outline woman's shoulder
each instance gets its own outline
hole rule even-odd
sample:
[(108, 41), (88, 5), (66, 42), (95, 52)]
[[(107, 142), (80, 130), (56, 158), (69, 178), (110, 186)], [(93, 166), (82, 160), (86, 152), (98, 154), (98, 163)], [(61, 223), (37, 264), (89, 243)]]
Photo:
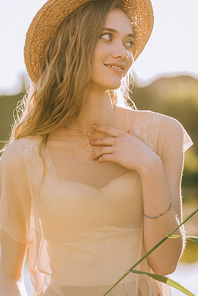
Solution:
[(184, 128), (180, 122), (176, 119), (170, 116), (161, 113), (155, 112), (148, 110), (135, 110), (136, 114), (134, 128), (135, 130), (144, 132), (144, 133), (148, 134), (148, 136), (156, 138), (156, 143), (160, 138), (160, 142), (163, 138), (163, 142), (167, 140), (167, 138), (173, 137), (179, 141), (183, 141), (190, 144), (191, 140), (189, 136)]
[(39, 146), (42, 140), (42, 137), (38, 136), (26, 136), (28, 137), (21, 138), (14, 141), (11, 145), (13, 145), (18, 148), (19, 147), (30, 150), (35, 149), (37, 149)]
[(127, 116), (129, 117), (129, 121), (133, 121), (135, 125), (138, 125), (141, 121), (141, 125), (145, 127), (150, 125), (155, 124), (160, 126), (161, 125), (165, 126), (168, 129), (176, 129), (177, 131), (182, 130), (182, 126), (180, 122), (176, 119), (170, 116), (160, 113), (149, 110), (141, 110), (128, 108), (118, 107), (119, 113), (123, 116)]
[(150, 136), (150, 138), (156, 137), (156, 145), (158, 141), (159, 142), (168, 142), (172, 141), (175, 145), (179, 143), (183, 148), (183, 152), (184, 152), (189, 148), (191, 147), (193, 143), (189, 135), (183, 126), (177, 119), (167, 115), (156, 112), (155, 112), (148, 110), (135, 110), (134, 113), (135, 111), (137, 115), (135, 122), (136, 122), (135, 127), (136, 130), (141, 129)]
[[(183, 126), (182, 125), (177, 119), (167, 115), (160, 113), (148, 110), (134, 110), (134, 111), (136, 114), (136, 120), (137, 124), (141, 122), (142, 124), (149, 127), (153, 125), (156, 125), (158, 132), (160, 133), (165, 131), (169, 133), (176, 133), (182, 135), (184, 130)], [(131, 116), (133, 116), (132, 113)]]
[(170, 116), (156, 112), (148, 110), (137, 110), (119, 107), (119, 113), (122, 118), (126, 118), (128, 122), (128, 127), (130, 128), (132, 127), (136, 136), (151, 148), (152, 150), (157, 151), (157, 142), (164, 142), (162, 143), (168, 142), (172, 139), (177, 142), (183, 142), (183, 151), (185, 151), (192, 145), (192, 141), (190, 137), (180, 122), (176, 119)]
[(41, 141), (41, 138), (37, 137), (24, 137), (26, 138), (21, 138), (16, 140), (7, 146), (4, 150), (1, 159), (1, 163), (3, 162), (9, 165), (9, 164), (19, 166), (19, 167), (23, 165), (25, 156), (26, 157), (31, 157), (32, 154), (38, 153), (39, 149), (39, 145)]
[(16, 173), (23, 173), (28, 175), (35, 189), (39, 183), (42, 178), (44, 169), (43, 166), (43, 160), (40, 154), (40, 144), (42, 140), (42, 137), (30, 136), (32, 137), (27, 137), (16, 140), (7, 147), (4, 152), (1, 159), (0, 164), (0, 171)]

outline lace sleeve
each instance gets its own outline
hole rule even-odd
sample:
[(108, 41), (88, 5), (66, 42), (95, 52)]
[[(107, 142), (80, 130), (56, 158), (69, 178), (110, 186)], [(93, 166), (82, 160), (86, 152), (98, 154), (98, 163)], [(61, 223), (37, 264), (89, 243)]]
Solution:
[(178, 154), (182, 154), (189, 148), (190, 148), (193, 143), (190, 137), (186, 131), (183, 127), (182, 124), (175, 119), (167, 116), (163, 115), (162, 123), (161, 123), (159, 132), (158, 143), (158, 153), (162, 160), (165, 160), (166, 156), (170, 153), (170, 150), (175, 150), (176, 152), (174, 153)]
[(52, 163), (48, 150), (44, 149), (43, 154), (43, 160), (41, 157), (39, 151), (39, 147), (41, 142), (41, 138), (39, 137), (26, 137), (28, 138), (21, 139), (14, 142), (15, 147), (16, 147), (24, 161), (28, 174), (33, 185), (34, 189), (38, 188), (41, 184), (43, 180), (47, 181), (52, 180), (57, 178), (56, 175), (55, 171), (52, 166)]
[[(186, 131), (181, 124), (175, 119), (168, 116), (153, 112), (149, 111), (138, 111), (135, 122), (134, 127), (134, 131), (137, 137), (156, 153), (163, 159), (164, 159), (169, 147), (171, 141), (173, 136), (176, 139), (179, 135), (179, 133), (183, 133), (183, 152), (190, 148), (193, 143), (190, 137)], [(177, 145), (177, 140), (176, 143)]]
[(138, 111), (135, 122), (134, 127), (134, 131), (137, 137), (156, 153), (157, 153), (157, 145), (159, 129), (162, 118), (160, 114), (149, 111)]
[(2, 157), (0, 163), (0, 228), (8, 234), (14, 241), (26, 244), (31, 240), (30, 228), (31, 206), (31, 197), (28, 178), (23, 160), (14, 145), (7, 148)]

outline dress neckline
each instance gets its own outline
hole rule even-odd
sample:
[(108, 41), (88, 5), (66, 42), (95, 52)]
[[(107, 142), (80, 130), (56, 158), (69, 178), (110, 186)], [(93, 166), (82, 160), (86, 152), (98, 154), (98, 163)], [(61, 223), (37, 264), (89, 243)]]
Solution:
[(92, 190), (97, 191), (99, 192), (104, 190), (108, 187), (112, 186), (114, 183), (118, 182), (122, 179), (128, 177), (128, 176), (136, 173), (135, 171), (129, 171), (114, 179), (100, 188), (95, 187), (81, 182), (75, 181), (65, 180), (57, 179), (54, 181), (67, 184), (78, 185)]

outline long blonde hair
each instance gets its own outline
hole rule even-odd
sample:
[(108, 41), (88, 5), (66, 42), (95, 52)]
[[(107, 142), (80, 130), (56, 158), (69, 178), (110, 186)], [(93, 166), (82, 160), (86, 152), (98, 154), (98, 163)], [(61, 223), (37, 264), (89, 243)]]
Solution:
[[(102, 0), (87, 2), (72, 12), (63, 22), (57, 31), (55, 35), (46, 46), (40, 65), (38, 80), (32, 84), (26, 96), (23, 100), (23, 107), (20, 111), (13, 127), (10, 142), (23, 137), (36, 135), (42, 137), (46, 143), (49, 133), (78, 117), (87, 94), (89, 83), (91, 77), (93, 56), (95, 48), (104, 27), (106, 18), (109, 12), (116, 8), (118, 8), (124, 11), (124, 4), (122, 0), (112, 0), (110, 1)], [(116, 95), (114, 91), (110, 91), (112, 103), (116, 105)]]

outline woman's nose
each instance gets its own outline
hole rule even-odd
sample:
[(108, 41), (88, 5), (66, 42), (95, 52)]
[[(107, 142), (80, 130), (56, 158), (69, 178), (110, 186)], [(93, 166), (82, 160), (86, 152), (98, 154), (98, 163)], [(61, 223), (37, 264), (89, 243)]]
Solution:
[(130, 53), (129, 52), (122, 43), (118, 43), (120, 44), (116, 44), (113, 51), (112, 52), (112, 57), (117, 58), (127, 59), (128, 58)]

